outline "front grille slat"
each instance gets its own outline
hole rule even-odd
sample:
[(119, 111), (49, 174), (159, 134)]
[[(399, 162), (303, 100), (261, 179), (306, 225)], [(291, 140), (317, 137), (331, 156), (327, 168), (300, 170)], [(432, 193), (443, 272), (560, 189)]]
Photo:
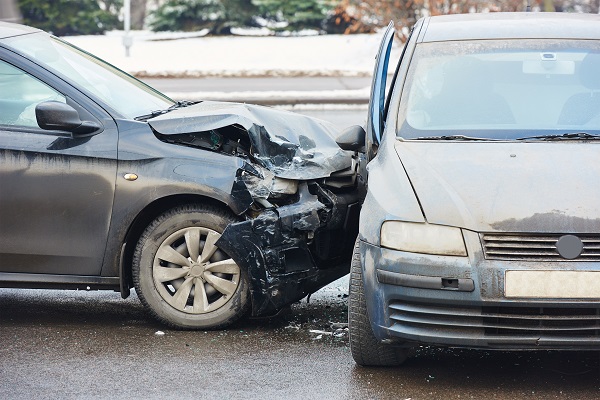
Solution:
[(392, 330), (399, 332), (419, 331), (425, 333), (434, 331), (436, 335), (445, 336), (477, 337), (482, 334), (486, 337), (504, 338), (544, 337), (567, 338), (593, 338), (600, 342), (600, 306), (584, 308), (576, 307), (532, 307), (510, 306), (476, 307), (455, 307), (451, 305), (433, 305), (395, 301), (389, 304), (389, 320)]
[(577, 258), (573, 260), (564, 259), (558, 252), (556, 248), (556, 243), (563, 234), (549, 234), (545, 235), (535, 234), (480, 234), (485, 258), (499, 260), (548, 261), (600, 261), (600, 235), (594, 235), (588, 234), (576, 235), (583, 241), (583, 250), (581, 255)]
[(544, 323), (523, 319), (505, 320), (501, 318), (484, 317), (474, 318), (462, 318), (458, 320), (455, 318), (443, 318), (439, 316), (431, 317), (415, 316), (398, 313), (390, 314), (390, 319), (399, 323), (405, 323), (431, 327), (433, 329), (442, 329), (446, 327), (475, 328), (496, 329), (500, 329), (520, 331), (530, 331), (534, 330), (538, 332), (571, 331), (587, 331), (600, 329), (600, 323), (597, 319), (578, 324), (568, 321), (555, 320), (553, 324), (543, 321)]
[(515, 242), (490, 242), (486, 243), (486, 246), (491, 249), (523, 249), (549, 249), (553, 250), (557, 248), (553, 245), (555, 244), (536, 242), (529, 242), (525, 243), (521, 242)]
[(397, 312), (412, 313), (422, 315), (431, 315), (451, 316), (459, 318), (465, 317), (469, 318), (482, 316), (489, 317), (507, 319), (540, 320), (554, 320), (558, 321), (573, 320), (598, 320), (600, 323), (600, 315), (587, 313), (581, 314), (573, 313), (573, 310), (568, 313), (561, 313), (560, 315), (546, 314), (540, 314), (538, 309), (523, 308), (518, 311), (510, 313), (502, 313), (498, 312), (482, 314), (481, 309), (477, 308), (466, 309), (462, 308), (453, 308), (429, 306), (425, 307), (414, 306), (406, 303), (390, 303), (389, 308)]

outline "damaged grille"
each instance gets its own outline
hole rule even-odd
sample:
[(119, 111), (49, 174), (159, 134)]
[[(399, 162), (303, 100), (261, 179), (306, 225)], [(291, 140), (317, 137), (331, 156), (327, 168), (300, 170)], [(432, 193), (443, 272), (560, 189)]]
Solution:
[(485, 259), (506, 260), (556, 261), (600, 261), (600, 235), (593, 235), (587, 234), (581, 235), (577, 235), (583, 243), (583, 251), (575, 260), (568, 260), (562, 257), (557, 250), (556, 243), (563, 234), (532, 235), (496, 234), (482, 234), (481, 237)]
[(391, 330), (405, 334), (434, 337), (459, 337), (465, 339), (485, 339), (488, 344), (500, 345), (520, 342), (536, 345), (546, 344), (553, 345), (574, 340), (573, 345), (589, 340), (596, 342), (600, 340), (600, 308), (516, 307), (468, 307), (445, 305), (427, 305), (415, 303), (392, 302), (389, 306)]

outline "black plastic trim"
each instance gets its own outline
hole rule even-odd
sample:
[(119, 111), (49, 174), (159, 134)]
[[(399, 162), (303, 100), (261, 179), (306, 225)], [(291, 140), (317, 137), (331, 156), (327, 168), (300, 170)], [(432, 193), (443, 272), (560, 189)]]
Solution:
[(0, 272), (0, 287), (15, 287), (15, 285), (28, 283), (27, 287), (43, 287), (66, 286), (80, 286), (84, 285), (97, 288), (100, 287), (111, 287), (120, 288), (120, 277), (114, 277), (85, 276), (73, 275), (36, 274), (18, 273), (8, 273)]
[(460, 291), (467, 292), (471, 292), (475, 289), (473, 280), (471, 279), (441, 277), (423, 276), (404, 274), (377, 269), (377, 278), (380, 283), (408, 287), (427, 289)]

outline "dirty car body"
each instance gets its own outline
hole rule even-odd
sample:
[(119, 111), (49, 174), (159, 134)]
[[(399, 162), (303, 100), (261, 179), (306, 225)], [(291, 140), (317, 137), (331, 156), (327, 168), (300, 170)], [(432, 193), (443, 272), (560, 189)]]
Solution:
[(125, 298), (134, 286), (143, 302), (158, 319), (170, 325), (187, 328), (216, 328), (228, 325), (244, 315), (264, 316), (273, 314), (348, 272), (348, 262), (357, 229), (363, 183), (357, 175), (357, 153), (341, 149), (336, 143), (337, 128), (324, 121), (264, 107), (241, 104), (209, 102), (175, 102), (105, 62), (39, 30), (1, 22), (0, 26), (0, 287), (119, 290)]
[[(351, 307), (363, 307), (369, 318), (365, 321), (350, 313), (351, 345), (356, 362), (367, 365), (393, 365), (405, 361), (407, 348), (420, 344), (493, 349), (598, 349), (600, 345), (600, 209), (598, 185), (591, 184), (597, 175), (600, 150), (600, 36), (598, 15), (503, 13), (498, 14), (431, 17), (417, 23), (400, 59), (389, 96), (373, 94), (367, 142), (371, 142), (367, 195), (361, 215), (359, 241), (360, 262), (352, 272)], [(385, 62), (389, 42), (383, 44), (377, 63)], [(383, 117), (379, 125), (373, 116), (379, 111)]]

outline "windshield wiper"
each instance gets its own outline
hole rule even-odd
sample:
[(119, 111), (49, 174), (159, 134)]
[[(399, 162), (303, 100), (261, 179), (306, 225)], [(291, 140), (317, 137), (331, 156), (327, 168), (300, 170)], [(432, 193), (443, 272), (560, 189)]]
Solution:
[(462, 135), (444, 135), (442, 136), (419, 137), (412, 139), (413, 140), (443, 140), (450, 141), (454, 140), (461, 141), (491, 141), (499, 139), (473, 137)]
[(592, 134), (585, 132), (570, 132), (572, 133), (557, 134), (553, 134), (534, 136), (518, 138), (515, 140), (548, 140), (546, 141), (555, 140), (576, 140), (580, 139), (585, 140), (596, 140), (600, 139), (600, 135)]
[(133, 118), (138, 121), (144, 121), (169, 112), (174, 110), (177, 109), (185, 107), (198, 103), (199, 102), (185, 101), (177, 101), (177, 102), (168, 108), (163, 110), (161, 110), (151, 111), (151, 113), (144, 115)]

